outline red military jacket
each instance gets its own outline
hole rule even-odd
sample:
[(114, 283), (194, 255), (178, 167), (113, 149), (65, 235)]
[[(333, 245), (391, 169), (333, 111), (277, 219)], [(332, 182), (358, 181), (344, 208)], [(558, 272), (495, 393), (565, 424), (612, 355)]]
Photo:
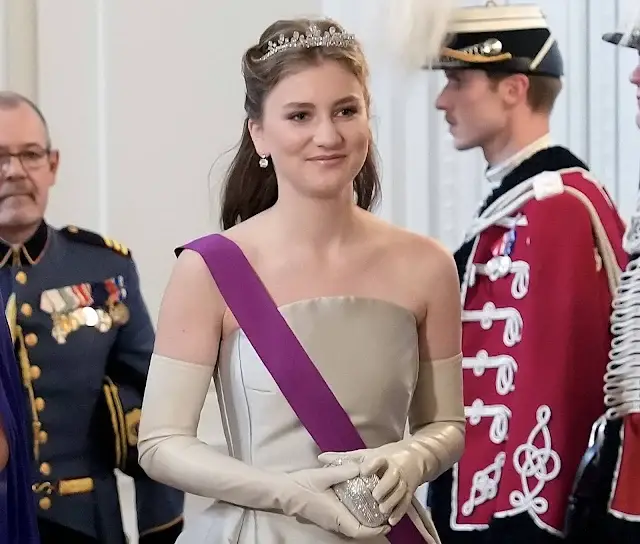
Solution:
[(465, 454), (453, 470), (451, 529), (463, 531), (488, 529), (491, 520), (527, 513), (539, 528), (561, 537), (569, 497), (580, 460), (588, 444), (592, 424), (603, 414), (603, 381), (611, 342), (610, 323), (612, 288), (596, 240), (590, 211), (598, 216), (614, 255), (612, 273), (618, 275), (628, 260), (622, 246), (624, 225), (606, 192), (581, 167), (543, 173), (511, 189), (481, 214), (468, 238), (476, 237), (462, 285), (464, 396), (467, 421)]

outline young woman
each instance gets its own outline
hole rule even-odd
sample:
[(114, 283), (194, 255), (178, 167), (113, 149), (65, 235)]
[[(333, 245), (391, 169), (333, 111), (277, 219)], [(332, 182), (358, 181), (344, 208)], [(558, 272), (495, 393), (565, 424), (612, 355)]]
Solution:
[[(359, 43), (333, 21), (301, 19), (275, 22), (243, 56), (246, 117), (240, 147), (226, 178), (222, 206), (223, 234), (209, 235), (182, 248), (163, 300), (139, 433), (140, 464), (151, 477), (181, 490), (218, 500), (188, 528), (179, 542), (289, 543), (335, 544), (357, 538), (372, 542), (440, 542), (428, 515), (412, 498), (417, 487), (451, 467), (461, 455), (464, 441), (464, 414), (461, 393), (461, 319), (457, 274), (452, 256), (438, 242), (385, 223), (370, 213), (380, 191), (369, 120), (368, 68)], [(212, 375), (216, 381), (230, 455), (222, 455), (195, 437), (199, 418)], [(275, 330), (283, 324), (265, 318), (256, 329), (242, 326), (266, 304), (252, 293), (264, 289), (312, 362), (314, 375), (300, 358), (283, 374), (273, 370), (293, 353)], [(385, 523), (366, 523), (352, 505), (337, 499), (338, 484), (375, 476), (372, 496)], [(332, 453), (317, 443), (318, 424), (330, 439), (355, 427), (357, 438)], [(280, 357), (265, 358), (254, 345), (261, 334), (265, 344), (276, 336)], [(347, 424), (335, 414), (333, 401), (319, 402), (328, 393), (348, 416)], [(258, 283), (244, 280), (255, 273)], [(411, 434), (404, 435), (407, 418)]]

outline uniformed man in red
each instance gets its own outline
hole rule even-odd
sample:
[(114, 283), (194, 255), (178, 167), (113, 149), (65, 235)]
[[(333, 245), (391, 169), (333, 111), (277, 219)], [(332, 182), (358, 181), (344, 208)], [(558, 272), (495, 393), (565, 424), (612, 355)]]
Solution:
[(612, 297), (627, 259), (621, 245), (624, 225), (605, 189), (592, 177), (586, 164), (567, 149), (551, 142), (549, 116), (562, 87), (563, 63), (560, 50), (540, 9), (535, 4), (498, 6), (489, 1), (486, 6), (459, 9), (451, 28), (452, 37), (435, 68), (444, 70), (448, 82), (437, 99), (436, 108), (443, 111), (457, 150), (481, 147), (488, 164), (486, 177), (493, 190), (478, 211), (456, 256), (460, 276), (463, 311), (464, 398), (467, 421), (465, 454), (455, 467), (430, 485), (429, 502), (443, 544), (542, 544), (565, 541), (565, 514), (577, 470), (589, 441), (592, 424), (604, 412), (602, 388), (611, 341), (609, 322)]
[[(606, 413), (597, 421), (592, 434), (593, 438), (580, 466), (568, 516), (568, 527), (575, 542), (593, 541), (620, 544), (635, 544), (640, 542), (640, 198), (625, 233), (623, 245), (631, 260), (622, 276), (613, 304), (612, 325), (614, 337), (605, 379), (605, 395)], [(604, 34), (603, 39), (607, 42), (637, 50), (638, 64), (630, 75), (630, 81), (635, 86), (638, 104), (636, 123), (640, 129), (640, 0), (636, 0), (636, 13), (626, 19), (621, 31)]]

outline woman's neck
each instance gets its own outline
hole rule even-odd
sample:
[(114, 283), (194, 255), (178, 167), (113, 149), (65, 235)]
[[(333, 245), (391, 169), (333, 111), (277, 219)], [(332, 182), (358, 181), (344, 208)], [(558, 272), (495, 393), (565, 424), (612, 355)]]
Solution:
[(353, 238), (360, 211), (354, 202), (350, 192), (337, 198), (313, 198), (296, 194), (287, 195), (286, 191), (281, 191), (278, 200), (269, 212), (274, 229), (274, 234), (278, 234), (287, 240), (288, 245), (295, 247), (303, 247), (316, 252), (329, 253), (345, 245), (349, 240)]

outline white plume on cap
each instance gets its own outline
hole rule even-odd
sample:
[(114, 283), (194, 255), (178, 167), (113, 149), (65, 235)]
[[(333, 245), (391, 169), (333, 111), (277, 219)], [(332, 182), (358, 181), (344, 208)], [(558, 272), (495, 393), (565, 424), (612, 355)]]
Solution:
[(441, 49), (445, 43), (453, 17), (458, 6), (458, 0), (388, 0), (385, 14), (389, 40), (388, 45), (392, 48), (392, 52), (408, 69), (419, 69), (430, 65), (439, 57)]
[(627, 46), (634, 40), (637, 40), (636, 34), (640, 28), (640, 0), (634, 0), (628, 8), (628, 13), (626, 18), (625, 16), (626, 23), (622, 29), (623, 35), (618, 45)]

